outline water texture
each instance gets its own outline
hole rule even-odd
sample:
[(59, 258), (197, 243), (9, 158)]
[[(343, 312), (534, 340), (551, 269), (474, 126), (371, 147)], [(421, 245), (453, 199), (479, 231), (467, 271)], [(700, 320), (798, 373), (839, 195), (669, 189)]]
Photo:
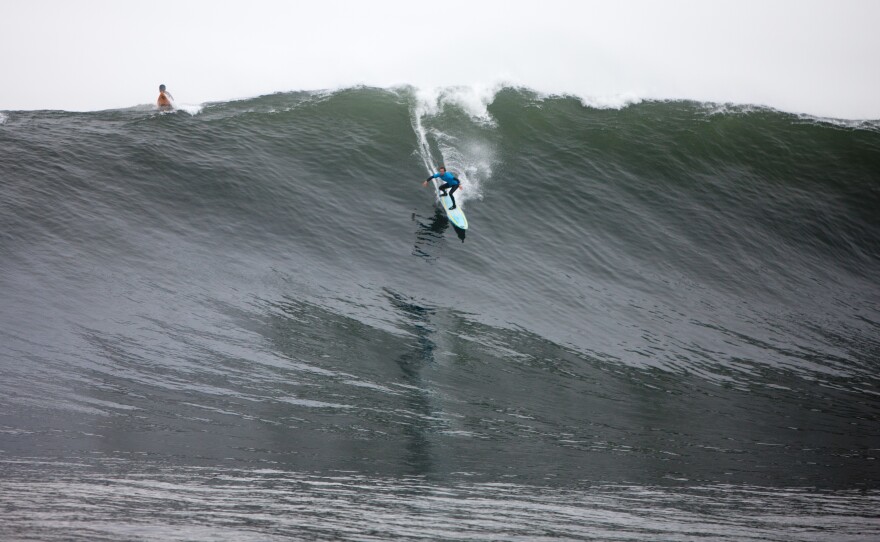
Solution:
[[(833, 122), (758, 108), (688, 102), (641, 102), (618, 109), (587, 108), (580, 100), (509, 88), (483, 95), (456, 88), (428, 95), (409, 89), (354, 88), (335, 92), (278, 94), (169, 113), (148, 110), (3, 112), (0, 120), (0, 538), (7, 540), (388, 540), (874, 540), (880, 537), (880, 385), (880, 133), (875, 122)], [(441, 164), (464, 180), (456, 198), (468, 217), (468, 231), (455, 230), (421, 182)]]

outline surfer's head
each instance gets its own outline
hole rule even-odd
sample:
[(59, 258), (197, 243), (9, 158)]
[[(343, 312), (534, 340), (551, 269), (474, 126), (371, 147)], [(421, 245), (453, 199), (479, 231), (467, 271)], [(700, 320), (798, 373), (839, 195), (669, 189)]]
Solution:
[(166, 90), (166, 86), (164, 84), (160, 84), (159, 88), (160, 92), (164, 92)]
[(445, 173), (446, 172), (446, 168), (444, 166), (440, 166), (438, 169), (441, 173)]

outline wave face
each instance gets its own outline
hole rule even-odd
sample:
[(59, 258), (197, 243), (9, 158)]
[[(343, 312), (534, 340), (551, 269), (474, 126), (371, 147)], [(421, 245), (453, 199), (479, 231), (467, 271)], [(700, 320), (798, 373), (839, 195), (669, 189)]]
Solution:
[[(0, 512), (5, 537), (116, 539), (120, 537), (242, 539), (301, 534), (316, 539), (599, 537), (638, 540), (690, 539), (698, 533), (766, 540), (826, 531), (853, 541), (878, 537), (874, 515), (880, 488), (880, 379), (880, 133), (874, 125), (842, 125), (770, 111), (687, 102), (642, 102), (619, 110), (587, 108), (578, 100), (507, 88), (485, 93), (451, 89), (436, 93), (358, 88), (331, 93), (278, 94), (169, 114), (134, 109), (95, 113), (11, 112), (0, 127), (0, 357), (1, 497), (17, 504)], [(466, 234), (452, 228), (421, 181), (442, 163), (464, 180), (457, 197), (471, 224)], [(193, 510), (214, 511), (180, 516), (180, 498)], [(237, 502), (247, 511), (213, 516)]]

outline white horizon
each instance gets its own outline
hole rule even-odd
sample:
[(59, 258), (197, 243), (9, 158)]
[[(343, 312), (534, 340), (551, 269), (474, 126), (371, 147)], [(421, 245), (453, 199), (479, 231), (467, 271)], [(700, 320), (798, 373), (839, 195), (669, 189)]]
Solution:
[(319, 5), (276, 0), (253, 0), (245, 4), (228, 1), (184, 0), (168, 4), (169, 11), (157, 14), (140, 5), (106, 0), (33, 0), (5, 4), (0, 45), (6, 53), (0, 62), (0, 111), (52, 109), (87, 111), (115, 109), (155, 103), (159, 84), (166, 84), (178, 102), (194, 104), (246, 98), (279, 92), (344, 88), (361, 85), (384, 88), (407, 85), (422, 89), (454, 86), (490, 88), (503, 81), (542, 93), (576, 95), (591, 105), (613, 104), (632, 99), (677, 99), (765, 106), (783, 111), (850, 120), (880, 120), (880, 70), (875, 69), (880, 50), (880, 3), (869, 0), (710, 0), (625, 0), (609, 4), (596, 1), (550, 0), (541, 1), (450, 0), (440, 5), (390, 0), (375, 1), (326, 0)]

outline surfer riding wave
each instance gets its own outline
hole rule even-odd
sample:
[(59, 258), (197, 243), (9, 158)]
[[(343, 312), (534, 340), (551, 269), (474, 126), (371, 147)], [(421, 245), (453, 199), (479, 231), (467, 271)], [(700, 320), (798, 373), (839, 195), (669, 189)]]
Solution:
[[(447, 172), (446, 168), (441, 166), (438, 173), (436, 173), (426, 179), (422, 185), (427, 186), (428, 182), (435, 178), (441, 179), (444, 183), (437, 188), (440, 190), (440, 196), (449, 196), (452, 202), (452, 206), (447, 209), (452, 210), (457, 207), (453, 194), (460, 186), (461, 181), (451, 173)], [(449, 190), (447, 195), (447, 189)]]

